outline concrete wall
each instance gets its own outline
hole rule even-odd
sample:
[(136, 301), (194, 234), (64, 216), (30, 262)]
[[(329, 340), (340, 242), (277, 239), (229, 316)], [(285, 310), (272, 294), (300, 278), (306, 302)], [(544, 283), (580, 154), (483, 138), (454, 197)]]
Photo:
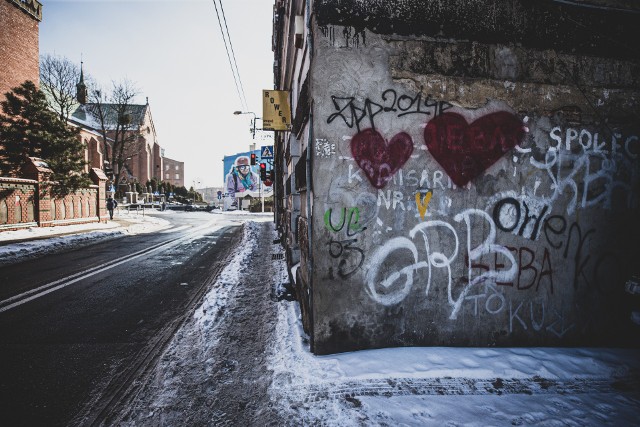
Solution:
[(639, 266), (639, 134), (638, 51), (623, 48), (639, 27), (640, 14), (611, 11), (616, 2), (598, 2), (600, 9), (567, 7), (551, 1), (536, 7), (520, 1), (483, 2), (471, 1), (324, 1), (316, 2), (311, 71), (313, 208), (312, 223), (312, 337), (315, 353), (400, 345), (489, 346), (502, 345), (637, 345), (638, 331), (632, 323), (624, 283)]

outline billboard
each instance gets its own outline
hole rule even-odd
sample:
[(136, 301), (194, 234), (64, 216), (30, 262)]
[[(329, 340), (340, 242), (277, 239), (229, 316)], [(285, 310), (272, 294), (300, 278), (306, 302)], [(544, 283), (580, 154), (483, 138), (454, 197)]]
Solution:
[[(260, 156), (261, 150), (257, 149), (252, 151), (242, 152), (224, 156), (223, 161), (223, 169), (222, 180), (223, 186), (226, 181), (227, 176), (234, 166), (237, 158), (243, 156), (250, 157), (251, 154), (256, 154), (257, 162), (259, 163)], [(251, 166), (251, 171), (258, 173), (258, 166)], [(224, 191), (226, 192), (226, 188)]]

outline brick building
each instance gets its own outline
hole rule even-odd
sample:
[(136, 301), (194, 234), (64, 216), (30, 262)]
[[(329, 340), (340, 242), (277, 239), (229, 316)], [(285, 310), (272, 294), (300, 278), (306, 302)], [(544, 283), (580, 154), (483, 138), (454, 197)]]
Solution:
[(0, 57), (2, 61), (0, 68), (0, 99), (4, 99), (4, 94), (13, 88), (18, 86), (26, 80), (31, 80), (38, 85), (39, 79), (39, 23), (42, 18), (42, 4), (36, 0), (0, 0)]
[[(125, 138), (129, 136), (134, 137), (134, 141), (126, 143), (125, 152), (125, 170), (120, 179), (127, 183), (136, 182), (143, 184), (154, 178), (160, 181), (163, 177), (164, 164), (163, 151), (157, 140), (157, 135), (148, 101), (146, 104), (134, 104), (127, 107), (127, 114), (131, 121), (125, 132)], [(104, 167), (104, 162), (107, 157), (104, 152), (104, 144), (98, 142), (103, 139), (99, 131), (100, 125), (90, 112), (92, 107), (91, 103), (79, 103), (73, 111), (70, 117), (71, 123), (82, 128), (82, 137), (86, 147), (86, 157), (90, 167)], [(115, 123), (116, 119), (108, 116), (114, 114), (115, 108), (108, 104), (101, 106), (107, 113), (106, 123)], [(115, 130), (107, 127), (107, 150), (112, 149), (108, 139), (114, 136)]]

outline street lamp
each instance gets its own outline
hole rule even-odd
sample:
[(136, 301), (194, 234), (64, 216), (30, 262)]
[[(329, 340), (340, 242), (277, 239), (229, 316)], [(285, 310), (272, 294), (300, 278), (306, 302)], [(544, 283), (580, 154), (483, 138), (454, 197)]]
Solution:
[(198, 180), (193, 180), (193, 191), (194, 189), (193, 198), (193, 203), (195, 207), (196, 199), (196, 182), (199, 185), (201, 182)]
[(256, 117), (256, 113), (252, 112), (234, 111), (233, 115), (240, 115), (249, 114), (253, 115), (252, 126), (252, 138), (255, 139), (256, 123), (256, 119), (261, 119), (260, 117)]

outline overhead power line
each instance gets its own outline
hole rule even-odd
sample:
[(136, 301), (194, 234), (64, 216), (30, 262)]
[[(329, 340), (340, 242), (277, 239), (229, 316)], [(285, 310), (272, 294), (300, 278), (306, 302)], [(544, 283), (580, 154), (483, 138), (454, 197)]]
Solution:
[(222, 4), (222, 0), (219, 0), (221, 12), (223, 19), (230, 48), (237, 75), (240, 88), (244, 102), (245, 110), (248, 105), (246, 101), (246, 98), (242, 82), (236, 60), (235, 54), (231, 40), (229, 32), (225, 15)]
[[(226, 29), (226, 36), (224, 29), (223, 29), (219, 11), (217, 1), (213, 0), (214, 5), (219, 25), (227, 56), (239, 99), (243, 110), (248, 111), (248, 106), (245, 95), (236, 60), (227, 25), (221, 0), (217, 0), (220, 2), (220, 10), (222, 14)], [(231, 59), (233, 54), (233, 60)]]

